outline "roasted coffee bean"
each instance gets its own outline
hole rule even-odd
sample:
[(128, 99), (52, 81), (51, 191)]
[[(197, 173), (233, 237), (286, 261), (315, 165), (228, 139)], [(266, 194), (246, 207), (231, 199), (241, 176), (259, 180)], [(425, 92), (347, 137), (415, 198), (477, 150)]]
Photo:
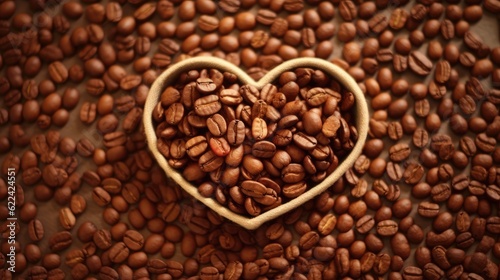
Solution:
[(241, 190), (244, 194), (249, 196), (252, 197), (263, 197), (266, 193), (266, 187), (262, 184), (256, 181), (246, 180), (248, 181), (243, 181), (241, 184)]
[(231, 89), (223, 89), (219, 94), (221, 102), (226, 105), (236, 105), (240, 104), (243, 100), (242, 96), (240, 94), (237, 90)]
[(380, 221), (377, 225), (376, 229), (378, 234), (382, 236), (390, 236), (394, 235), (397, 231), (398, 230), (398, 226), (397, 223), (391, 220), (383, 220), (385, 221)]
[(366, 215), (362, 217), (356, 222), (356, 228), (359, 233), (363, 234), (367, 233), (375, 226), (375, 222), (373, 218), (374, 217), (368, 216), (370, 215)]
[(434, 203), (426, 202), (421, 202), (418, 206), (418, 210), (417, 208), (419, 215), (420, 215), (424, 217), (431, 218), (437, 216), (439, 213), (439, 205)]
[(425, 55), (418, 51), (415, 51), (410, 53), (408, 61), (409, 66), (412, 71), (419, 75), (424, 75), (422, 76), (428, 75), (433, 67), (432, 63)]
[(399, 73), (403, 72), (407, 69), (408, 65), (408, 60), (406, 56), (401, 56), (403, 55), (395, 54), (393, 58), (393, 66), (395, 71)]
[(124, 242), (118, 242), (113, 245), (110, 249), (109, 254), (110, 261), (114, 263), (120, 263), (127, 259), (129, 255), (129, 250), (126, 246)]
[(28, 234), (31, 240), (36, 242), (42, 240), (44, 236), (44, 229), (43, 225), (40, 220), (36, 219), (34, 219), (28, 223)]
[(384, 253), (377, 255), (376, 259), (375, 257), (374, 268), (374, 272), (378, 274), (378, 275), (382, 275), (386, 273), (389, 270), (390, 266), (391, 259), (389, 255)]
[(385, 15), (381, 14), (377, 14), (371, 18), (368, 22), (368, 23), (370, 30), (377, 34), (378, 34), (384, 31), (387, 27), (389, 23), (389, 21)]
[(59, 219), (60, 223), (65, 229), (69, 230), (74, 227), (75, 223), (76, 223), (76, 219), (73, 213), (72, 212), (70, 208), (64, 207), (66, 208), (62, 208), (59, 212)]
[(492, 152), (493, 152), (494, 148), (496, 144), (496, 140), (492, 137), (488, 137), (486, 134), (482, 133), (479, 133), (475, 139), (475, 141), (476, 147), (483, 151), (487, 153)]
[(445, 83), (450, 79), (451, 71), (451, 67), (448, 61), (444, 60), (443, 60), (441, 61), (440, 61), (436, 64), (435, 77), (434, 77), (436, 82), (441, 83)]
[(493, 216), (495, 217), (491, 217), (486, 220), (486, 230), (491, 233), (493, 234), (497, 234), (497, 232), (500, 232), (500, 221), (499, 217)]
[(422, 279), (423, 271), (419, 267), (413, 266), (406, 266), (403, 270), (403, 279)]
[(464, 34), (464, 42), (467, 47), (477, 52), (478, 51), (480, 51), (483, 47), (484, 44), (482, 40), (478, 35), (471, 31), (469, 31)]
[(423, 276), (427, 279), (439, 279), (443, 277), (444, 277), (445, 272), (443, 270), (433, 263), (429, 263), (425, 265), (423, 269)]
[(408, 145), (406, 144), (400, 143), (402, 144), (397, 144), (391, 147), (389, 151), (389, 155), (390, 159), (396, 162), (399, 162), (404, 160), (409, 156), (411, 151)]
[(376, 54), (376, 57), (377, 61), (382, 62), (389, 62), (393, 60), (394, 56), (392, 50), (388, 49), (379, 49)]
[(73, 242), (71, 233), (67, 231), (61, 231), (52, 235), (49, 240), (49, 248), (54, 252), (58, 252), (63, 250), (71, 246), (72, 242)]
[(245, 126), (243, 122), (239, 120), (233, 120), (228, 124), (227, 131), (227, 137), (229, 144), (234, 145), (232, 146), (237, 146), (243, 143), (245, 136)]
[(54, 82), (59, 84), (63, 83), (67, 80), (68, 76), (68, 71), (66, 67), (61, 62), (57, 61), (52, 63), (51, 63), (48, 68), (49, 74), (51, 78)]
[(440, 245), (446, 247), (448, 247), (455, 242), (456, 237), (455, 232), (451, 229), (449, 229), (439, 234), (432, 231), (428, 232), (426, 236), (426, 242), (427, 246), (436, 246)]
[(205, 152), (208, 146), (208, 144), (205, 137), (201, 136), (197, 136), (192, 138), (185, 142), (185, 146), (186, 152), (190, 157), (196, 158), (201, 155)]
[(224, 278), (227, 279), (233, 279), (231, 280), (239, 279), (243, 272), (243, 265), (241, 262), (237, 261), (231, 261), (233, 262), (229, 262), (224, 272)]
[(450, 197), (451, 193), (451, 188), (449, 184), (443, 183), (435, 186), (431, 189), (431, 193), (432, 199), (436, 202), (441, 202), (445, 201)]
[(127, 231), (126, 231), (123, 237), (123, 241), (127, 247), (131, 250), (135, 251), (139, 250), (143, 247), (144, 243), (144, 237), (138, 232), (134, 230), (129, 230)]
[(93, 79), (89, 79), (86, 84), (86, 92), (90, 94), (90, 95), (97, 96), (101, 95), (104, 91), (106, 86), (103, 80), (101, 79), (95, 78), (91, 78)]
[(485, 90), (482, 85), (480, 81), (476, 78), (475, 77), (471, 77), (466, 83), (465, 88), (466, 86), (466, 92), (476, 101), (477, 101), (485, 96)]
[(389, 25), (392, 29), (399, 30), (403, 28), (404, 27), (409, 15), (407, 11), (403, 9), (399, 8), (396, 8), (396, 9), (392, 11), (389, 21)]

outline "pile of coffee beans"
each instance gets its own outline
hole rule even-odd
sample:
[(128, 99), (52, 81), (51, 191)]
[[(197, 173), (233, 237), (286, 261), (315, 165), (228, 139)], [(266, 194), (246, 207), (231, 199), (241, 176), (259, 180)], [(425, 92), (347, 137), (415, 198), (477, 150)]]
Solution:
[(354, 95), (342, 88), (338, 82), (321, 71), (308, 68), (300, 68), (280, 74), (277, 84), (266, 84), (260, 90), (253, 85), (241, 85), (236, 74), (215, 69), (196, 70), (181, 74), (173, 85), (168, 85), (162, 93), (151, 117), (156, 121), (157, 148), (166, 158), (170, 166), (179, 170), (186, 179), (198, 186), (198, 190), (203, 197), (212, 197), (236, 213), (256, 216), (300, 196), (312, 186), (322, 181), (336, 169), (338, 165), (353, 148), (358, 136), (354, 123), (355, 117), (353, 110), (355, 102)]
[[(385, 0), (369, 1), (347, 0), (190, 0), (66, 0), (0, 0), (0, 279), (432, 279), (498, 279), (500, 251), (500, 147), (500, 47), (498, 14), (500, 10), (499, 0)], [(370, 133), (362, 155), (340, 180), (309, 203), (250, 232), (228, 221), (195, 200), (169, 180), (148, 151), (142, 125), (142, 110), (151, 84), (161, 72), (175, 62), (194, 56), (213, 56), (223, 58), (245, 70), (255, 81), (283, 61), (298, 57), (319, 57), (341, 66), (359, 83), (370, 104)], [(208, 78), (214, 81), (212, 69), (198, 69), (195, 79), (186, 74), (179, 82)], [(224, 193), (206, 182), (199, 190), (216, 196)], [(297, 135), (304, 126), (305, 110), (295, 125)], [(13, 196), (17, 202), (12, 217), (8, 211)], [(278, 78), (276, 88), (286, 85)], [(340, 111), (348, 123), (348, 112)], [(221, 118), (212, 116), (214, 126)]]

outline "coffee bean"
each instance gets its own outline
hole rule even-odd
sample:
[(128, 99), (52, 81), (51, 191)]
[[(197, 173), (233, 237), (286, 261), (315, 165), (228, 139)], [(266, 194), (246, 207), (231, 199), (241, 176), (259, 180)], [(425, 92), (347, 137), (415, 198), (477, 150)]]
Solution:
[(100, 187), (95, 187), (92, 193), (92, 197), (95, 202), (100, 206), (105, 206), (110, 202), (111, 198), (108, 192), (102, 188)]
[(391, 260), (390, 256), (387, 254), (383, 253), (376, 256), (374, 263), (374, 272), (378, 274), (385, 274), (389, 269), (390, 264)]
[(434, 203), (426, 202), (421, 202), (419, 205), (417, 210), (418, 210), (419, 215), (430, 218), (437, 216), (439, 213), (439, 205)]
[(443, 183), (444, 184), (439, 184), (435, 186), (431, 189), (431, 193), (432, 199), (436, 202), (441, 202), (445, 201), (450, 197), (451, 193), (451, 188), (449, 184)]
[(444, 276), (445, 272), (443, 270), (433, 263), (429, 263), (425, 265), (423, 271), (423, 276), (429, 279), (438, 279)]
[(444, 60), (442, 61), (441, 61), (436, 64), (435, 77), (436, 82), (441, 83), (446, 83), (450, 78), (451, 71), (451, 67), (448, 61)]
[(140, 76), (136, 75), (127, 75), (120, 80), (120, 88), (124, 90), (130, 90), (137, 87), (141, 82), (142, 80)]
[(363, 234), (367, 233), (375, 226), (375, 222), (373, 218), (374, 217), (368, 216), (370, 215), (366, 215), (362, 217), (356, 222), (356, 228), (359, 233)]
[(478, 51), (479, 51), (483, 48), (483, 44), (484, 44), (482, 40), (478, 35), (471, 31), (469, 31), (464, 34), (464, 42), (468, 48), (469, 48), (477, 52)]
[(396, 30), (400, 30), (404, 27), (409, 15), (407, 11), (403, 9), (399, 8), (396, 8), (396, 9), (392, 11), (389, 21), (389, 25), (392, 29)]
[(431, 69), (433, 68), (433, 65), (431, 61), (424, 55), (420, 52), (419, 51), (415, 51), (410, 53), (408, 61), (408, 64), (411, 70), (415, 73), (419, 75), (423, 75), (424, 76), (429, 74)]
[(341, 1), (339, 7), (339, 11), (342, 18), (346, 21), (352, 21), (357, 15), (357, 10), (355, 4), (351, 1)]
[(31, 221), (30, 221), (28, 225), (28, 234), (31, 240), (36, 242), (42, 240), (44, 236), (44, 229), (43, 225), (40, 220), (35, 219)]
[(127, 230), (124, 235), (123, 240), (126, 246), (130, 249), (135, 251), (139, 250), (143, 247), (144, 243), (144, 237), (138, 232), (134, 230)]
[(54, 82), (59, 84), (63, 83), (67, 80), (68, 76), (68, 70), (61, 62), (57, 61), (52, 63), (51, 63), (48, 68), (49, 74), (51, 78)]
[(378, 34), (385, 30), (387, 27), (389, 23), (389, 21), (385, 15), (380, 14), (376, 14), (368, 21), (369, 29), (377, 34)]
[(452, 229), (448, 229), (448, 230), (438, 234), (432, 231), (428, 232), (426, 236), (426, 244), (429, 246), (436, 246), (440, 245), (446, 247), (448, 247), (455, 242), (456, 235)]
[(243, 265), (241, 262), (237, 261), (232, 261), (231, 263), (230, 261), (226, 267), (226, 269), (224, 272), (224, 278), (229, 279), (237, 279), (242, 275), (243, 271)]
[(397, 232), (398, 228), (397, 223), (393, 221), (389, 220), (383, 220), (385, 221), (380, 221), (377, 225), (376, 229), (378, 234), (382, 236), (391, 236), (395, 234)]
[(423, 272), (419, 267), (413, 266), (408, 266), (403, 269), (403, 277), (406, 279), (418, 279), (422, 278)]
[(496, 144), (496, 140), (494, 138), (490, 137), (483, 133), (480, 134), (479, 133), (475, 139), (475, 143), (478, 148), (483, 151), (488, 153), (493, 151)]
[(462, 112), (468, 115), (473, 114), (476, 110), (476, 104), (472, 97), (471, 97), (468, 95), (466, 95), (459, 100), (459, 105)]
[(63, 250), (71, 246), (73, 239), (72, 241), (72, 236), (70, 232), (66, 231), (61, 231), (52, 235), (49, 240), (49, 246), (52, 252), (58, 252)]
[(265, 195), (266, 191), (266, 187), (262, 184), (258, 182), (249, 180), (247, 181), (242, 182), (241, 187), (241, 191), (245, 194), (251, 197), (261, 197)]
[(69, 208), (62, 208), (59, 212), (59, 219), (61, 224), (65, 229), (69, 230), (74, 227), (75, 223), (76, 223), (76, 219), (73, 214)]
[(495, 234), (500, 231), (499, 228), (499, 221), (498, 217), (491, 217), (486, 220), (486, 230), (491, 233)]
[(392, 161), (399, 162), (407, 158), (409, 155), (411, 151), (407, 144), (399, 143), (401, 144), (397, 144), (391, 147), (389, 151), (389, 155)]
[(101, 95), (104, 92), (105, 86), (104, 80), (96, 78), (91, 78), (93, 79), (89, 79), (86, 84), (86, 92), (90, 94), (90, 95), (97, 96)]

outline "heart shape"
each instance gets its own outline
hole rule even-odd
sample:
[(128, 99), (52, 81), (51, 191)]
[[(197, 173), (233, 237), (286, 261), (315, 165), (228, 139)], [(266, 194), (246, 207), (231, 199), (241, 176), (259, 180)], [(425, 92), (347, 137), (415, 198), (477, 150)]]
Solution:
[[(369, 116), (367, 104), (362, 91), (354, 79), (341, 68), (325, 60), (314, 58), (299, 58), (287, 61), (274, 68), (258, 81), (254, 80), (238, 67), (224, 60), (213, 57), (194, 57), (179, 62), (170, 67), (161, 74), (152, 85), (145, 104), (143, 121), (149, 148), (159, 164), (170, 178), (180, 185), (189, 194), (222, 216), (249, 230), (253, 230), (270, 220), (280, 216), (312, 199), (326, 190), (350, 168), (361, 153), (367, 136)], [(157, 138), (153, 124), (152, 113), (164, 89), (175, 82), (179, 74), (192, 70), (210, 69), (210, 68), (233, 73), (238, 77), (241, 83), (255, 86), (259, 91), (265, 85), (274, 81), (284, 72), (298, 68), (311, 68), (321, 70), (328, 74), (342, 84), (348, 91), (352, 92), (356, 100), (355, 104), (356, 126), (358, 133), (358, 138), (351, 152), (338, 166), (333, 172), (322, 181), (299, 196), (287, 202), (265, 212), (255, 217), (249, 217), (238, 214), (232, 211), (212, 198), (203, 197), (198, 191), (196, 187), (189, 182), (175, 169), (170, 166), (165, 158), (159, 151), (157, 145)]]

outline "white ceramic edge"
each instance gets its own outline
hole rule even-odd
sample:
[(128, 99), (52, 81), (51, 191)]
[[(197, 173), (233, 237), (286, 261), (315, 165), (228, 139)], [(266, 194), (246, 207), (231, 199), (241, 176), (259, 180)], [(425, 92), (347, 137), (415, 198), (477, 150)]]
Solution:
[[(299, 58), (287, 61), (271, 70), (260, 80), (256, 82), (241, 69), (226, 61), (215, 57), (194, 57), (176, 63), (163, 72), (152, 85), (145, 103), (143, 121), (149, 148), (166, 174), (182, 187), (188, 193), (222, 216), (249, 230), (254, 230), (266, 222), (284, 214), (310, 200), (327, 189), (345, 173), (354, 163), (361, 153), (367, 137), (369, 116), (367, 104), (363, 93), (354, 79), (341, 68), (327, 61), (316, 58)], [(156, 134), (152, 119), (152, 113), (166, 84), (170, 84), (180, 73), (195, 69), (214, 68), (219, 70), (231, 72), (238, 76), (242, 83), (252, 84), (260, 89), (264, 85), (274, 81), (282, 72), (303, 67), (314, 68), (324, 71), (333, 77), (354, 94), (355, 100), (356, 127), (358, 131), (358, 139), (350, 154), (340, 163), (336, 170), (323, 181), (295, 199), (263, 213), (256, 217), (249, 217), (234, 213), (225, 206), (220, 205), (215, 199), (202, 197), (198, 192), (196, 187), (183, 178), (182, 174), (175, 169), (171, 168), (164, 156), (158, 151)]]

